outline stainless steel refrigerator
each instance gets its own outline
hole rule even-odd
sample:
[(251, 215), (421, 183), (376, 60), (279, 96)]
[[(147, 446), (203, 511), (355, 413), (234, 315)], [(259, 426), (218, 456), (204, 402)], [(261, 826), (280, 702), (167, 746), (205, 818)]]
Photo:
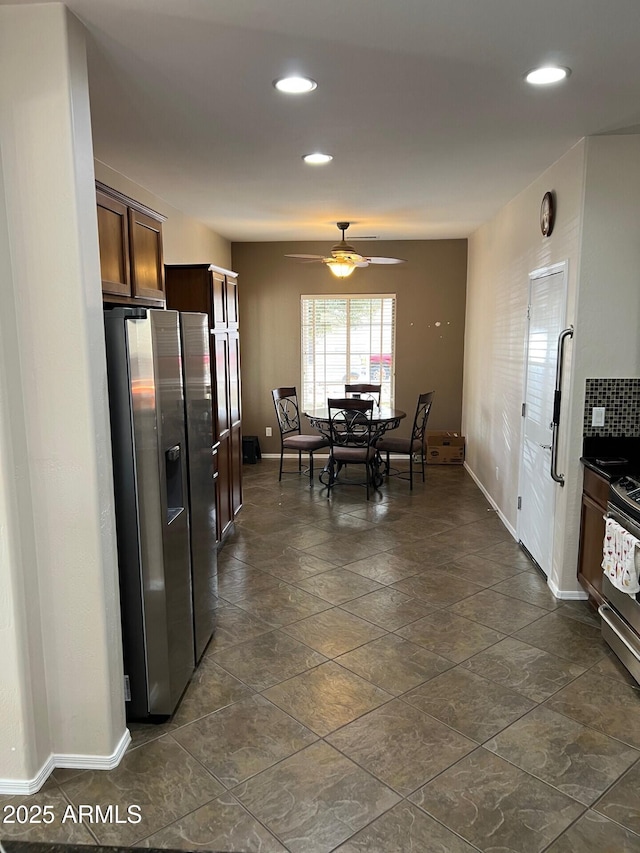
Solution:
[(173, 713), (195, 667), (192, 591), (190, 559), (185, 415), (178, 312), (164, 310), (119, 308), (105, 312), (105, 324), (123, 634), (127, 715), (129, 719), (165, 718)]
[(216, 490), (218, 442), (214, 442), (212, 387), (209, 351), (209, 331), (207, 314), (180, 312), (180, 321), (186, 420), (188, 495), (190, 522), (190, 544), (193, 599), (195, 659), (199, 661), (215, 629), (217, 593)]

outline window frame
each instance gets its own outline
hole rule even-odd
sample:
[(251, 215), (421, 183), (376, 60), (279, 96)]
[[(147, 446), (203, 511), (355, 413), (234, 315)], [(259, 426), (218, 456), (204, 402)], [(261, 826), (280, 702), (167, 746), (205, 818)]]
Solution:
[[(391, 360), (388, 380), (384, 379), (383, 363), (381, 361), (379, 382), (383, 387), (381, 403), (393, 407), (395, 403), (395, 368), (397, 321), (397, 293), (361, 293), (301, 294), (300, 299), (300, 394), (301, 410), (317, 408), (319, 403), (307, 399), (307, 385), (315, 381), (307, 376), (307, 363), (309, 354), (305, 352), (305, 339), (308, 339), (308, 330), (312, 324), (306, 323), (307, 309), (308, 302), (328, 302), (346, 300), (347, 306), (356, 301), (379, 301), (382, 308), (384, 300), (391, 300), (391, 339), (390, 352), (379, 353), (382, 359), (389, 354)], [(348, 320), (345, 327), (346, 337), (345, 368), (345, 377), (348, 375), (351, 358), (351, 337), (349, 333), (352, 327), (349, 316), (349, 308), (347, 307)], [(359, 377), (351, 380), (353, 382), (376, 382), (368, 378)], [(385, 324), (381, 323), (368, 327), (382, 330)], [(369, 359), (369, 367), (371, 356), (379, 355), (370, 351), (364, 357)], [(388, 387), (388, 396), (385, 400), (384, 385)], [(315, 365), (315, 355), (311, 352), (311, 361)], [(340, 393), (344, 393), (345, 379)], [(325, 387), (330, 384), (325, 378)], [(326, 356), (326, 346), (324, 351)]]

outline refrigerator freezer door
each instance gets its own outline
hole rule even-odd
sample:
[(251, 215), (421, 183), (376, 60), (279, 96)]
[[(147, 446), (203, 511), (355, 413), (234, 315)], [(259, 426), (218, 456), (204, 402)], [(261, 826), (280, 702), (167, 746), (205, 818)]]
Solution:
[[(156, 524), (160, 527), (164, 560), (157, 562), (155, 552), (145, 562), (148, 574), (145, 580), (145, 610), (153, 604), (154, 618), (146, 620), (147, 645), (158, 650), (158, 658), (162, 661), (164, 644), (167, 643), (168, 693), (164, 665), (157, 679), (149, 679), (150, 712), (160, 714), (173, 712), (194, 670), (193, 635), (187, 496), (186, 443), (178, 313), (152, 309), (148, 313), (151, 325), (154, 389), (157, 431), (155, 458), (148, 458), (160, 472), (160, 511), (155, 507), (142, 522), (153, 529), (153, 544), (157, 541)], [(146, 412), (134, 405), (134, 430), (142, 422), (141, 436), (143, 441), (151, 441)]]
[(126, 707), (129, 720), (172, 715), (194, 669), (192, 610), (189, 555), (184, 411), (178, 319), (176, 312), (150, 310), (145, 312), (119, 309), (105, 313), (111, 422), (125, 668), (132, 696)]
[(187, 433), (191, 554), (195, 647), (196, 662), (200, 659), (214, 631), (217, 596), (217, 568), (215, 458), (213, 430), (213, 405), (211, 376), (209, 360), (209, 334), (207, 314), (182, 312), (180, 316)]

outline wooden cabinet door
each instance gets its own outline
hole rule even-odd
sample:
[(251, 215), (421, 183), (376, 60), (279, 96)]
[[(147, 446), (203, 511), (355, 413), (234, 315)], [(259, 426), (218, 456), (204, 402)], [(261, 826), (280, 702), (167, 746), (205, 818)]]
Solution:
[(238, 330), (238, 294), (237, 279), (227, 275), (226, 282), (226, 300), (227, 326), (229, 330)]
[(602, 576), (603, 572), (601, 568), (605, 528), (604, 513), (607, 507), (596, 502), (587, 494), (583, 494), (581, 512), (581, 522), (578, 567), (578, 577), (584, 589), (598, 605), (603, 602), (602, 593)]
[(217, 414), (216, 418), (218, 433), (216, 437), (220, 440), (226, 438), (231, 427), (229, 400), (229, 354), (228, 337), (226, 333), (214, 333), (212, 337), (215, 369), (215, 379)]
[(231, 331), (228, 335), (228, 354), (229, 376), (228, 380), (229, 394), (229, 408), (230, 426), (233, 427), (239, 424), (241, 420), (241, 390), (240, 367), (240, 349), (239, 334)]
[(221, 542), (234, 519), (232, 506), (231, 491), (231, 444), (229, 432), (225, 438), (221, 440), (218, 452), (218, 468), (219, 476), (217, 482), (217, 496), (218, 534)]
[(165, 300), (163, 255), (162, 246), (162, 223), (154, 218), (134, 209), (130, 208), (129, 215), (130, 255), (131, 260), (132, 296), (143, 299)]
[(213, 327), (215, 331), (227, 330), (227, 310), (226, 287), (226, 281), (225, 276), (213, 270), (211, 274), (212, 299), (213, 309)]
[(103, 293), (112, 295), (125, 296), (131, 296), (131, 286), (129, 266), (129, 236), (128, 207), (119, 201), (99, 191), (97, 191), (97, 212), (102, 288)]
[(243, 463), (241, 421), (241, 393), (240, 370), (240, 345), (238, 332), (228, 332), (229, 371), (229, 412), (231, 428), (231, 500), (234, 517), (242, 507), (242, 467)]
[(231, 441), (230, 445), (231, 459), (231, 505), (234, 518), (242, 508), (242, 469), (243, 463), (242, 434), (239, 422), (231, 431)]

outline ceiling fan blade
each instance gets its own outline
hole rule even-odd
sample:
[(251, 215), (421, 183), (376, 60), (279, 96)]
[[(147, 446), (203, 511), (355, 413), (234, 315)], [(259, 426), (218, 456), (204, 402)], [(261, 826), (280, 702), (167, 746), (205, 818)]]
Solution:
[(354, 266), (359, 267), (368, 267), (369, 265), (369, 260), (363, 257), (362, 261), (354, 263)]
[(302, 254), (286, 254), (285, 257), (297, 259), (312, 260), (322, 260), (323, 256), (322, 255)]
[(407, 262), (405, 259), (401, 259), (385, 257), (369, 257), (367, 259), (369, 263), (376, 264), (399, 264)]

